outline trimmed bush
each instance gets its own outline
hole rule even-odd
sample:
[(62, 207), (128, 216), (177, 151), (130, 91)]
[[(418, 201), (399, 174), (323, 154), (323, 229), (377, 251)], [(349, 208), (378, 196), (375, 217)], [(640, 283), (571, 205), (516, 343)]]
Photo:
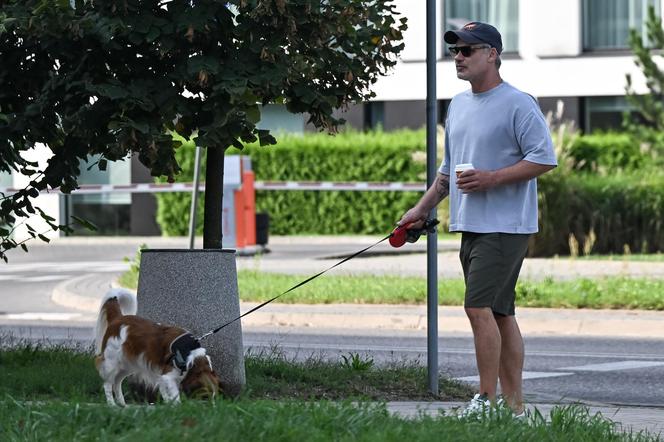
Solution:
[(627, 174), (615, 174), (611, 176), (573, 175), (561, 170), (540, 177), (540, 233), (533, 238), (530, 250), (532, 256), (549, 256), (553, 255), (623, 253), (628, 252), (651, 253), (664, 251), (664, 177), (658, 174), (640, 175), (635, 173)]
[(626, 133), (606, 132), (576, 137), (570, 146), (567, 155), (572, 159), (574, 169), (585, 172), (612, 172), (622, 170), (635, 170), (644, 166), (647, 162), (648, 157), (641, 152), (639, 144), (633, 137)]
[[(250, 156), (257, 180), (294, 181), (344, 181), (423, 182), (427, 178), (424, 157), (426, 139), (424, 130), (415, 131), (406, 130), (386, 133), (381, 131), (363, 133), (348, 131), (332, 136), (326, 134), (286, 135), (278, 137), (278, 145), (265, 147), (250, 144), (242, 152), (230, 148), (228, 155), (239, 153)], [(374, 234), (388, 232), (403, 213), (415, 204), (422, 194), (418, 192), (385, 192), (297, 191), (258, 191), (256, 197), (257, 211), (270, 213), (270, 233), (279, 235), (294, 234), (329, 234), (356, 233)], [(188, 214), (191, 198), (189, 194), (158, 194), (158, 221), (165, 235), (186, 235), (188, 228)], [(184, 182), (193, 180), (194, 153), (192, 148), (184, 146), (178, 150), (177, 157), (183, 170), (177, 179)], [(202, 196), (199, 206), (197, 232), (202, 234)], [(448, 218), (443, 205), (439, 217), (442, 221)]]

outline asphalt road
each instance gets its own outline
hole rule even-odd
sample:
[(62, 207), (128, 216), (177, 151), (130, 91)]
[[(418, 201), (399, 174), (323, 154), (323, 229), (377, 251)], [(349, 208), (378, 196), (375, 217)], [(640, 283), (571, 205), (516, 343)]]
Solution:
[[(664, 339), (632, 339), (566, 338), (554, 336), (539, 336), (526, 339), (525, 394), (533, 401), (579, 400), (593, 402), (664, 407)], [(10, 265), (0, 265), (0, 336), (5, 344), (9, 335), (29, 340), (89, 344), (92, 329), (89, 320), (76, 324), (81, 319), (80, 312), (57, 305), (49, 299), (54, 285), (64, 280), (93, 272), (119, 273), (128, 265), (121, 260), (136, 253), (137, 244), (82, 240), (75, 244), (32, 247), (29, 254), (16, 251), (10, 255)], [(423, 331), (356, 330), (352, 331), (281, 327), (248, 329), (244, 328), (244, 345), (253, 352), (278, 348), (290, 357), (305, 358), (313, 355), (338, 360), (342, 354), (357, 353), (364, 358), (373, 358), (377, 364), (404, 361), (426, 364), (426, 337)], [(476, 374), (474, 353), (471, 336), (446, 334), (442, 322), (439, 349), (440, 371), (451, 376), (474, 382)], [(337, 244), (331, 249), (322, 250), (317, 246), (284, 245), (263, 259), (281, 259), (287, 255), (307, 253), (313, 256), (347, 250), (349, 245)], [(170, 242), (160, 240), (159, 247), (182, 246), (182, 239)], [(29, 328), (20, 324), (33, 324)]]

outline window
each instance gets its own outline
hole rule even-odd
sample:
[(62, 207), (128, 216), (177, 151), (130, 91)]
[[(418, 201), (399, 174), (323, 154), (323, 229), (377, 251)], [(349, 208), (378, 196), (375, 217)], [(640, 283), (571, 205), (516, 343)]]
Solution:
[(503, 52), (518, 52), (518, 0), (445, 0), (445, 30), (454, 30), (459, 29), (468, 22), (475, 21), (485, 22), (491, 24), (497, 28), (501, 34), (503, 42)]
[(654, 6), (657, 14), (661, 16), (661, 5), (660, 0), (583, 0), (583, 44), (584, 50), (596, 50), (625, 49), (629, 48), (628, 39), (630, 29), (635, 29), (645, 36), (647, 12), (649, 6)]
[(290, 113), (286, 108), (286, 106), (277, 104), (269, 104), (262, 107), (261, 112), (261, 119), (257, 126), (260, 129), (267, 129), (275, 133), (292, 133), (303, 134), (305, 122), (302, 114), (298, 114)]
[(605, 96), (603, 97), (585, 97), (584, 128), (584, 132), (591, 133), (597, 130), (607, 131), (610, 130), (620, 130), (622, 126), (623, 113), (630, 108), (624, 96)]
[(11, 187), (13, 186), (13, 181), (11, 173), (5, 172), (0, 172), (0, 188)]
[[(91, 222), (97, 226), (99, 230), (92, 232), (87, 230), (76, 224), (72, 226), (75, 230), (74, 235), (127, 235), (130, 231), (130, 221), (131, 193), (106, 193), (102, 194), (63, 195), (64, 204), (62, 216), (67, 220), (72, 215), (78, 216)], [(78, 183), (82, 185), (87, 184), (109, 184), (118, 185), (131, 183), (129, 158), (123, 161), (108, 162), (107, 170), (101, 171), (95, 163), (99, 158), (98, 156), (89, 157), (87, 162), (80, 162), (80, 168), (81, 172), (78, 178)]]
[(385, 121), (384, 102), (380, 101), (371, 101), (365, 103), (364, 124), (364, 130), (383, 128)]

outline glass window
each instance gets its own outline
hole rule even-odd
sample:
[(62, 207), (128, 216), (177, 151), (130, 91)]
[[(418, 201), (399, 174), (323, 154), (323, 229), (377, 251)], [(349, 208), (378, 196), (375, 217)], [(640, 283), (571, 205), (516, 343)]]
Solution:
[[(130, 231), (131, 194), (127, 193), (84, 194), (74, 195), (64, 195), (64, 210), (63, 217), (67, 219), (72, 215), (78, 216), (91, 222), (98, 227), (97, 231), (91, 232), (74, 223), (74, 235), (127, 235)], [(91, 155), (88, 160), (80, 163), (80, 173), (78, 180), (79, 185), (94, 184), (104, 184), (121, 185), (130, 183), (131, 163), (129, 157), (123, 161), (108, 162), (106, 171), (101, 171), (95, 163), (100, 157)]]
[(364, 124), (364, 130), (383, 128), (385, 121), (384, 102), (380, 101), (371, 101), (365, 103)]
[(660, 0), (583, 0), (583, 44), (584, 50), (613, 49), (625, 49), (629, 48), (628, 38), (630, 29), (635, 29), (645, 37), (647, 12), (649, 6), (654, 6), (657, 14), (661, 16), (661, 5)]
[[(102, 184), (123, 185), (131, 183), (130, 172), (130, 161), (129, 157), (122, 161), (108, 161), (106, 171), (99, 170), (98, 165), (94, 164), (99, 160), (99, 155), (89, 157), (87, 162), (80, 161), (80, 174), (78, 178), (79, 185), (94, 184)], [(105, 194), (95, 194), (75, 195), (81, 202), (92, 203), (131, 204), (131, 199), (130, 194), (120, 193), (107, 193)]]
[(585, 102), (585, 119), (584, 130), (587, 134), (599, 130), (605, 131), (612, 130), (621, 130), (623, 117), (623, 113), (629, 109), (629, 105), (624, 96), (605, 96), (603, 97), (586, 97)]
[(7, 172), (0, 172), (0, 188), (11, 187), (13, 187), (13, 181), (11, 173)]
[(518, 52), (518, 0), (445, 0), (445, 30), (452, 30), (459, 29), (468, 22), (475, 21), (485, 22), (491, 24), (497, 28), (501, 34), (503, 42), (503, 52)]
[(258, 128), (263, 129), (267, 129), (275, 133), (292, 133), (303, 134), (305, 122), (302, 114), (295, 114), (288, 111), (284, 105), (274, 104), (269, 104), (262, 107), (261, 112), (261, 119), (257, 125)]

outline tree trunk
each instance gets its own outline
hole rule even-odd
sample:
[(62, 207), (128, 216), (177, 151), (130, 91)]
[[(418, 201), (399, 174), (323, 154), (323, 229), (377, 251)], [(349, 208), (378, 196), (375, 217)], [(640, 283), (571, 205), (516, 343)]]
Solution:
[(224, 164), (224, 157), (225, 149), (217, 147), (208, 147), (207, 156), (205, 184), (204, 217), (204, 222), (203, 245), (204, 249), (222, 249), (222, 210), (223, 188)]

